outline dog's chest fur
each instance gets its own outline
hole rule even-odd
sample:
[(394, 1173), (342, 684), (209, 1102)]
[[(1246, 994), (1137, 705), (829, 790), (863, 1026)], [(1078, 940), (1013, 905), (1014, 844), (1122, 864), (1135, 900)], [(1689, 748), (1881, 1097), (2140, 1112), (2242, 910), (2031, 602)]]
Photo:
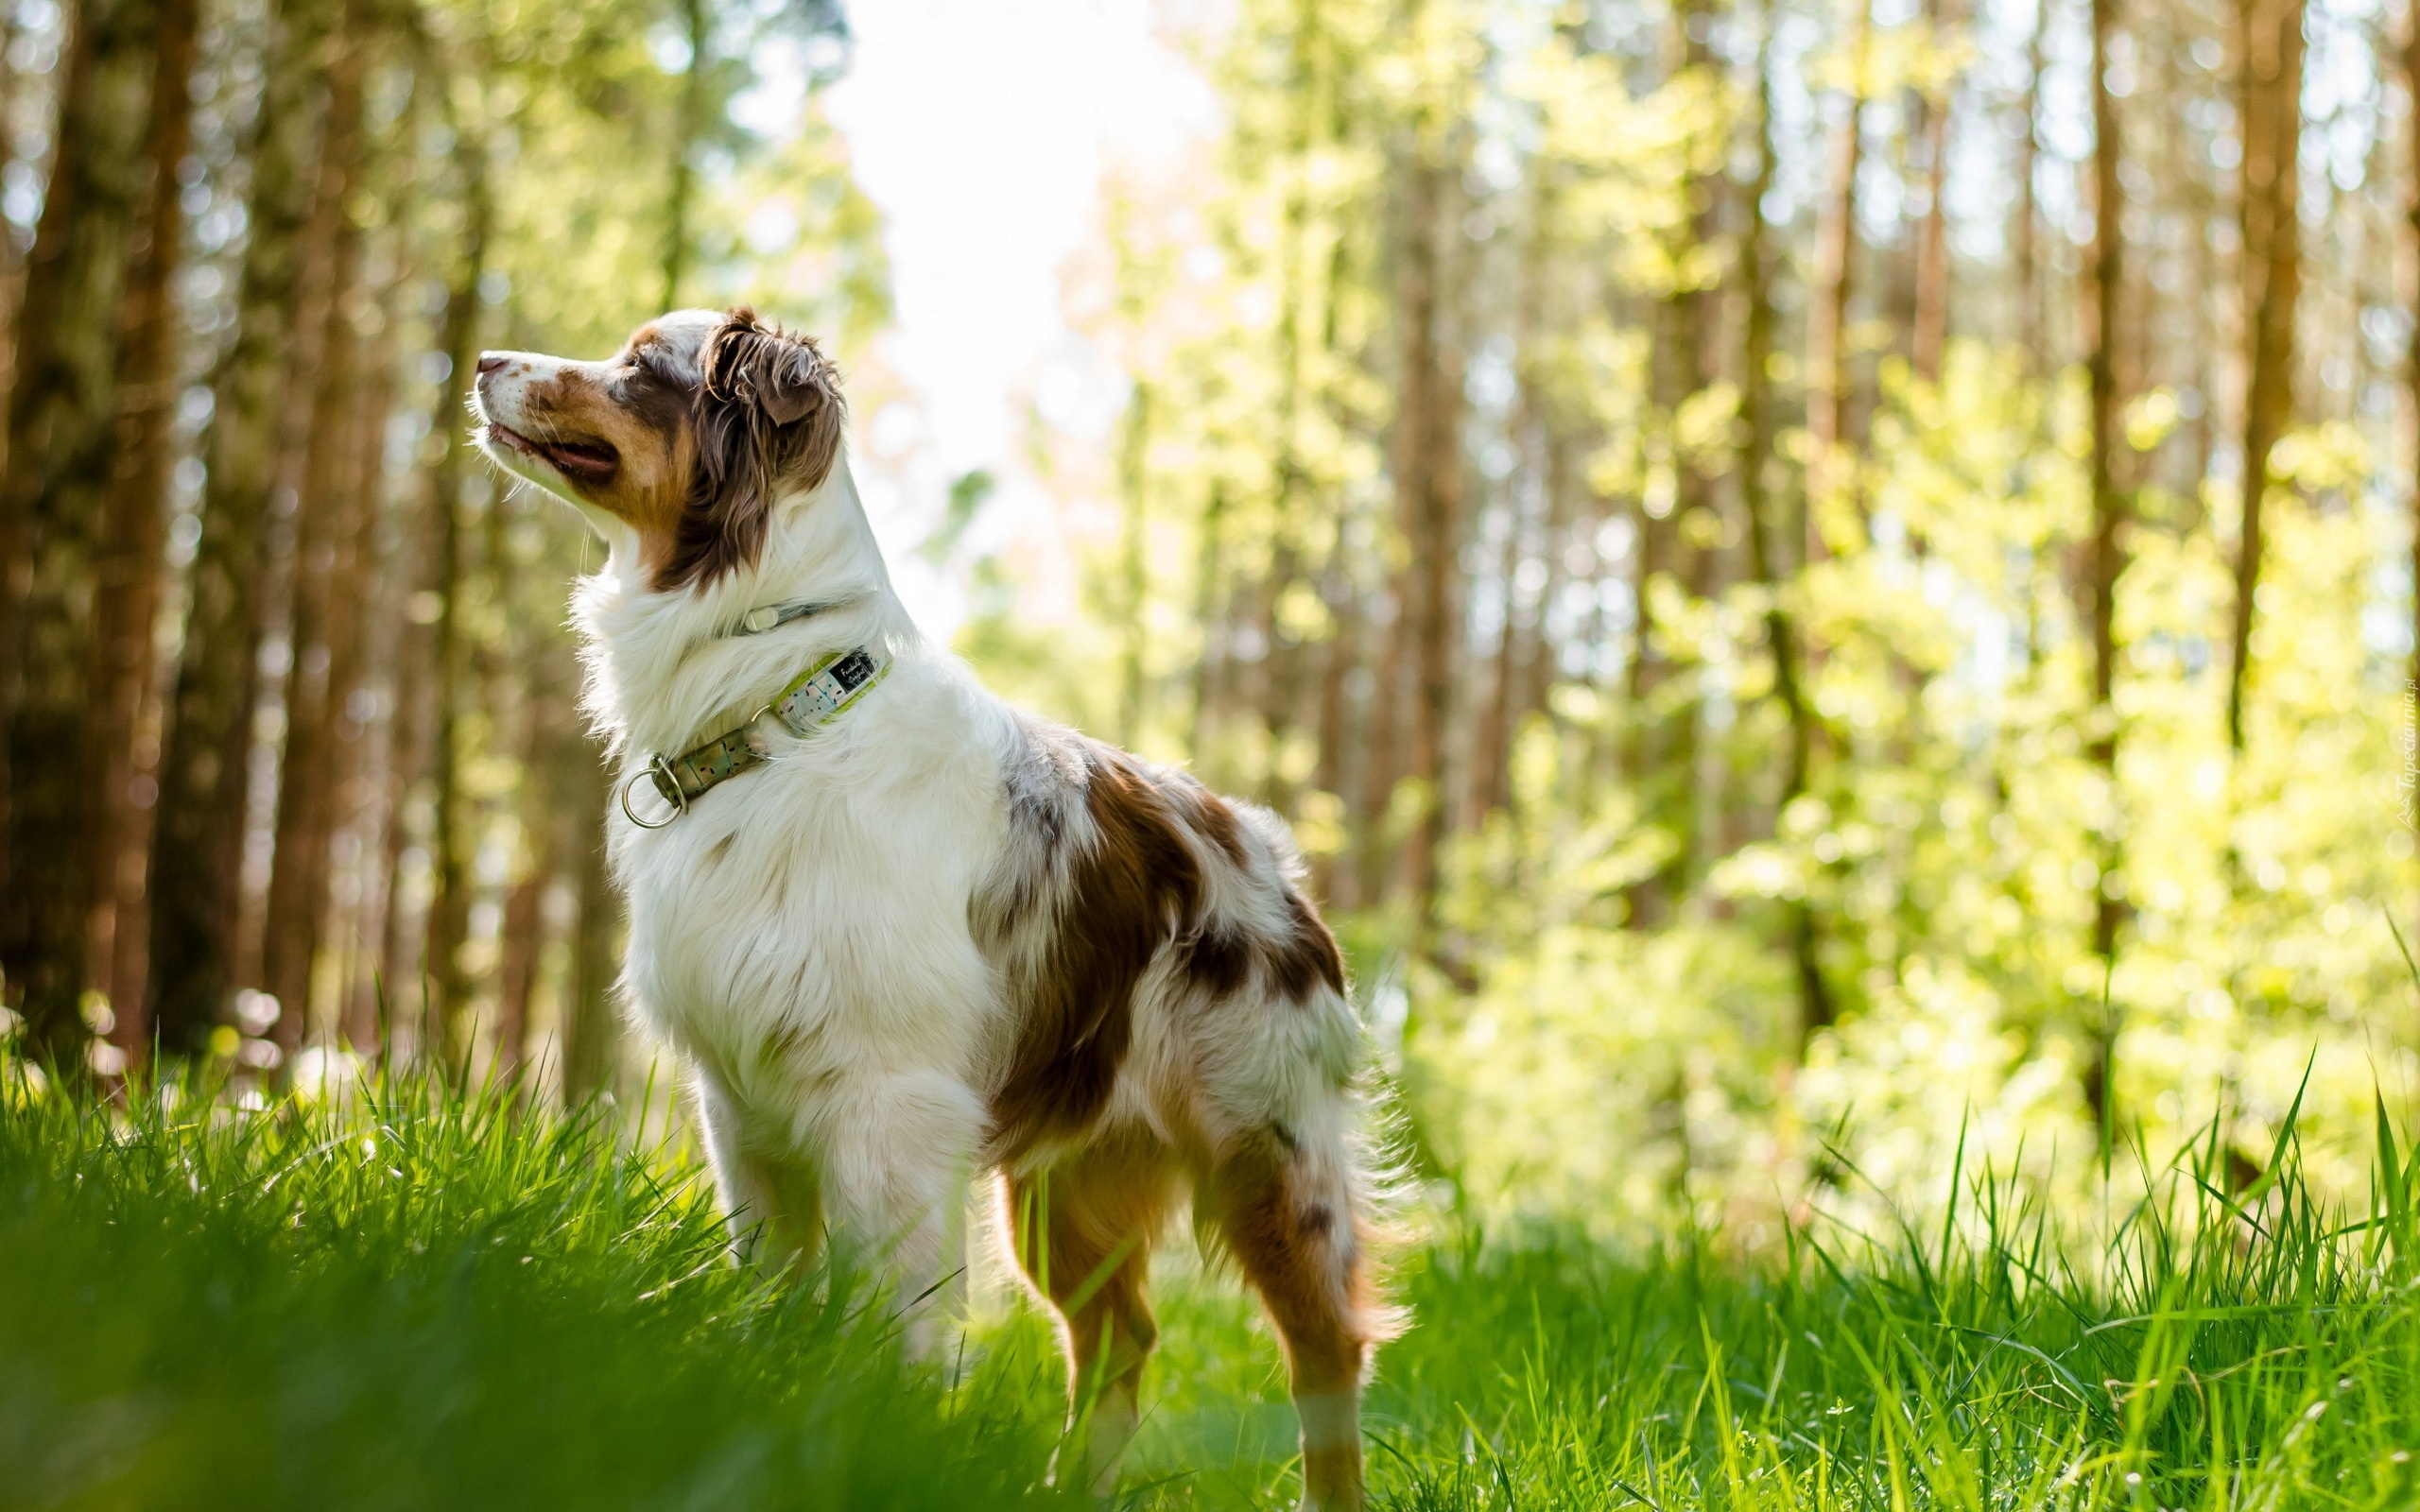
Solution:
[(792, 1109), (831, 1078), (935, 1070), (977, 1088), (988, 1082), (1008, 1029), (995, 968), (974, 944), (969, 909), (1001, 848), (1006, 827), (996, 739), (983, 739), (988, 702), (935, 661), (909, 658), (839, 722), (701, 799), (691, 812), (658, 833), (624, 833), (615, 856), (631, 903), (630, 986), (661, 1034), (700, 1059), (743, 1107)]

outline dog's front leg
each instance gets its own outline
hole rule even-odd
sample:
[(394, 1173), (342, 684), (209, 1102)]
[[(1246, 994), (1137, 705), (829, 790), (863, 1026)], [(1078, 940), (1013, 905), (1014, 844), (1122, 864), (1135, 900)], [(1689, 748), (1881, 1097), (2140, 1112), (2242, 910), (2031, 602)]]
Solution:
[(765, 1140), (751, 1138), (730, 1095), (700, 1070), (692, 1085), (704, 1142), (735, 1258), (745, 1263), (761, 1263), (771, 1269), (804, 1273), (821, 1252), (824, 1220), (818, 1164), (806, 1154), (792, 1149), (768, 1148)]
[(891, 1306), (904, 1320), (910, 1351), (922, 1358), (936, 1358), (960, 1314), (964, 1267), (963, 1213), (970, 1172), (985, 1125), (985, 1108), (973, 1090), (942, 1072), (920, 1071), (855, 1079), (818, 1118), (826, 1206), (834, 1245), (846, 1258), (876, 1267), (892, 1284)]

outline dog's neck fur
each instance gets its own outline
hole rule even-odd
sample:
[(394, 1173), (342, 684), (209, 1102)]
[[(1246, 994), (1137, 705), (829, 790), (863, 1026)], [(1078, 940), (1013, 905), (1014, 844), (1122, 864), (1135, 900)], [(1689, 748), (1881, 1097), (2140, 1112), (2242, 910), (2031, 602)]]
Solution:
[[(823, 653), (877, 644), (895, 658), (921, 650), (922, 639), (893, 587), (844, 460), (812, 491), (777, 502), (758, 562), (703, 585), (662, 592), (649, 587), (636, 534), (617, 525), (605, 532), (610, 553), (602, 570), (579, 581), (573, 595), (573, 621), (582, 639), (586, 679), (584, 708), (624, 765), (678, 754), (747, 719)], [(800, 600), (838, 606), (755, 636), (731, 633), (751, 609)]]

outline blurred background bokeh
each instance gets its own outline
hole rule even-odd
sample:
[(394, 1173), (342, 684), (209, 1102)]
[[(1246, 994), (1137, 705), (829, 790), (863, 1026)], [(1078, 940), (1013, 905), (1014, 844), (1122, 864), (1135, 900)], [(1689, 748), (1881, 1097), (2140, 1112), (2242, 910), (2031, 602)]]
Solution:
[(166, 1056), (248, 1097), (417, 1062), (573, 1100), (648, 1074), (613, 1004), (619, 918), (598, 850), (608, 782), (579, 715), (566, 586), (600, 551), (572, 514), (465, 453), (462, 380), (482, 347), (599, 355), (664, 307), (749, 301), (835, 348), (851, 374), (854, 468), (910, 603), (999, 690), (1284, 814), (1347, 946), (1413, 1172), (1493, 1224), (1576, 1220), (1609, 1237), (1697, 1228), (1754, 1247), (1813, 1204), (1939, 1200), (1957, 1159), (2068, 1198), (2197, 1136), (2253, 1176), (2295, 1097), (2313, 1177), (2361, 1179), (2376, 1091), (2411, 1110), (2420, 1012), (2394, 928), (2413, 933), (2414, 294), (2420, 31), (2405, 0), (0, 0), (7, 423), (0, 484), (4, 990), (26, 1053), (105, 1089)]

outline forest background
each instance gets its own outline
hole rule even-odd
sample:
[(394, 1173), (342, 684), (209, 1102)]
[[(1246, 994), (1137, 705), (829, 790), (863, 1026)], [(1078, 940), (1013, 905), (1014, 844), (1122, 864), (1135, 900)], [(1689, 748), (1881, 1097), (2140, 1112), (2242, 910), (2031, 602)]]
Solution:
[[(2414, 432), (2419, 29), (2387, 0), (1241, 0), (1165, 9), (1160, 25), (1209, 81), (1216, 128), (1162, 166), (1109, 176), (1065, 306), (1125, 397), (1105, 444), (1033, 406), (1012, 454), (908, 500), (924, 568), (964, 593), (958, 645), (997, 688), (1286, 815), (1344, 937), (1416, 1167), (1490, 1220), (1576, 1219), (1613, 1237), (1694, 1226), (1754, 1246), (1812, 1202), (1939, 1201), (1955, 1155), (2074, 1199), (2135, 1139), (2156, 1159), (2206, 1125), (2252, 1169), (2296, 1101), (2313, 1178), (2362, 1181), (2376, 1091), (2411, 1110), (2420, 1031), (2393, 923), (2413, 916)], [(569, 511), (498, 483), (463, 447), (462, 380), (482, 347), (599, 354), (664, 307), (747, 301), (830, 342), (851, 369), (860, 467), (884, 465), (889, 291), (883, 224), (822, 102), (851, 59), (847, 19), (830, 0), (4, 0), (0, 20), (9, 411), (0, 476), (0, 970), (26, 1049), (105, 1089), (170, 1056), (250, 1096), (416, 1063), (577, 1097), (647, 1074), (612, 1005), (619, 919), (598, 849), (609, 782), (579, 719), (564, 592), (597, 551)], [(1003, 477), (1041, 486), (1055, 507), (1047, 542), (987, 525)], [(735, 109), (777, 64), (793, 82), (781, 121)]]

